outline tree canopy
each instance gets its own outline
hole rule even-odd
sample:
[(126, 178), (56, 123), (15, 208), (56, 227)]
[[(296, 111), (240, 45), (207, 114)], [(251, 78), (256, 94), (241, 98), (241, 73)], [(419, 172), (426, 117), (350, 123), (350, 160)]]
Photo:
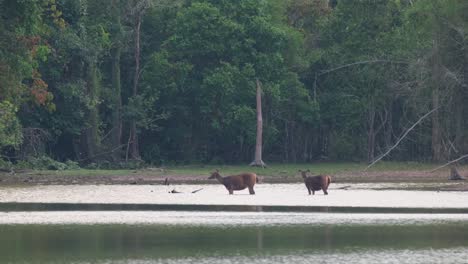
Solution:
[(116, 164), (138, 159), (153, 164), (182, 163), (249, 163), (253, 158), (256, 134), (256, 79), (263, 84), (263, 159), (268, 162), (309, 162), (323, 160), (346, 160), (371, 162), (396, 143), (412, 124), (429, 111), (437, 109), (411, 132), (386, 159), (395, 160), (444, 161), (468, 153), (468, 105), (468, 2), (463, 0), (391, 0), (387, 1), (269, 0), (185, 0), (175, 1), (153, 0), (80, 0), (0, 0), (0, 148), (2, 158), (16, 161), (45, 155), (61, 161), (73, 160), (83, 164)]

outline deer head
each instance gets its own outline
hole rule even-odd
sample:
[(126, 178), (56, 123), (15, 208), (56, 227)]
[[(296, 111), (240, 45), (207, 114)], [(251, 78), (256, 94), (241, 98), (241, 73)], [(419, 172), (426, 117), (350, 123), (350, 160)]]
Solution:
[(222, 176), (219, 174), (219, 170), (217, 168), (215, 171), (211, 173), (210, 177), (207, 179), (215, 179)]
[(299, 169), (298, 171), (299, 171), (304, 179), (307, 178), (307, 173), (310, 173), (310, 170), (308, 169), (304, 171)]

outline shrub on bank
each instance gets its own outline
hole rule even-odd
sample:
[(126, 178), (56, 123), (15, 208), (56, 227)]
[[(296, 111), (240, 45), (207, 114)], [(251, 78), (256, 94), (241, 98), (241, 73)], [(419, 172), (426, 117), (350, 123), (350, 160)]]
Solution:
[(64, 163), (55, 160), (47, 156), (43, 155), (44, 156), (33, 157), (29, 157), (25, 160), (18, 161), (18, 162), (19, 163), (15, 164), (15, 168), (20, 169), (24, 169), (45, 170), (63, 170), (67, 169), (67, 165)]

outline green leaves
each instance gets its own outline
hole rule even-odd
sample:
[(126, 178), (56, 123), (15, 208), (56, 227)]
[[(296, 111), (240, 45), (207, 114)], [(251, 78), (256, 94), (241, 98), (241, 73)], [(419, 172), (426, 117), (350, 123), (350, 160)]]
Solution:
[[(2, 110), (1, 145), (18, 145), (21, 141), (21, 125), (45, 129), (52, 137), (47, 142), (51, 154), (62, 159), (71, 158), (86, 159), (86, 153), (112, 152), (112, 161), (124, 157), (120, 144), (125, 146), (135, 120), (140, 144), (161, 161), (250, 161), (255, 137), (255, 103), (256, 79), (261, 82), (263, 91), (264, 151), (266, 159), (290, 161), (311, 161), (322, 155), (338, 159), (362, 158), (372, 140), (377, 152), (391, 144), (411, 120), (430, 107), (433, 88), (439, 86), (443, 140), (448, 152), (467, 148), (450, 147), (452, 142), (466, 142), (466, 80), (468, 2), (463, 0), (405, 1), (243, 0), (148, 0), (142, 1), (104, 0), (86, 1), (64, 0), (0, 0), (0, 98)], [(426, 124), (408, 145), (403, 142), (400, 157), (426, 156), (431, 143), (430, 125)], [(435, 54), (439, 60), (437, 67), (441, 77), (435, 82), (433, 77)], [(92, 152), (90, 142), (100, 142)], [(407, 149), (416, 151), (405, 155)], [(141, 40), (138, 50), (136, 38)]]
[(202, 66), (207, 63), (213, 62), (219, 60), (228, 59), (239, 46), (238, 42), (242, 39), (242, 26), (223, 16), (217, 8), (207, 3), (195, 3), (179, 12), (175, 21), (174, 32), (176, 33), (170, 37), (168, 44), (173, 50), (178, 52), (178, 57), (185, 57), (191, 60), (194, 64)]
[(21, 126), (16, 114), (18, 110), (13, 104), (8, 101), (1, 101), (0, 104), (0, 148), (7, 146), (17, 147), (22, 141), (22, 137)]

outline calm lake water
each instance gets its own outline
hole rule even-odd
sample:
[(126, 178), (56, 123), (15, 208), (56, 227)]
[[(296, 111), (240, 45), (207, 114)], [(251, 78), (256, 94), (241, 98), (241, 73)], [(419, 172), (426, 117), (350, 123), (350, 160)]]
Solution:
[[(274, 213), (221, 213), (217, 217), (215, 212), (168, 212), (164, 215), (155, 212), (151, 217), (160, 218), (145, 224), (61, 224), (37, 224), (17, 223), (19, 219), (33, 217), (37, 223), (42, 223), (39, 219), (50, 217), (65, 219), (58, 211), (51, 215), (46, 212), (16, 212), (0, 214), (0, 219), (11, 219), (0, 225), (0, 263), (468, 263), (468, 223), (466, 215), (441, 215), (423, 214), (419, 215), (397, 214), (349, 214), (305, 213), (300, 214)], [(192, 224), (182, 221), (171, 224), (161, 224), (168, 218), (204, 219)], [(95, 218), (118, 218), (119, 212), (86, 212), (90, 214), (96, 214)], [(232, 219), (227, 225), (219, 222), (223, 219)], [(69, 212), (77, 217), (81, 212)], [(145, 212), (126, 212), (139, 215)], [(125, 212), (120, 212), (126, 223)], [(83, 212), (85, 217), (93, 217)], [(291, 223), (285, 220), (291, 217)], [(296, 221), (292, 218), (303, 218)], [(213, 219), (213, 225), (208, 222)]]
[[(343, 185), (334, 185), (327, 196), (319, 193), (314, 196), (308, 195), (303, 184), (258, 184), (255, 197), (243, 192), (230, 196), (221, 185), (142, 186), (32, 186), (0, 187), (0, 263), (146, 263), (289, 263), (347, 263), (468, 263), (468, 192), (414, 191), (395, 189), (391, 186)], [(182, 193), (176, 194), (168, 193), (175, 188)]]

